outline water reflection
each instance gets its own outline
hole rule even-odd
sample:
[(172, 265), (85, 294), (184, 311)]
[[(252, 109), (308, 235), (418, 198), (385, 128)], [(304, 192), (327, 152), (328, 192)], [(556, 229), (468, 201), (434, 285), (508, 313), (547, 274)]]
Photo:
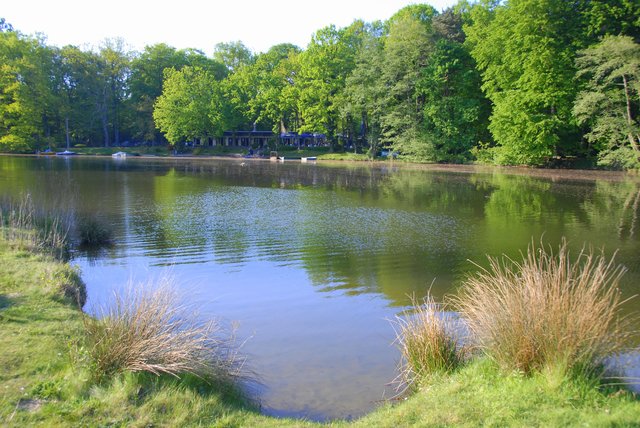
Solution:
[[(430, 286), (437, 298), (452, 292), (475, 267), (469, 260), (485, 264), (485, 254), (517, 257), (532, 240), (544, 236), (545, 242), (556, 246), (565, 235), (576, 252), (585, 244), (604, 249), (610, 255), (618, 248), (618, 260), (630, 269), (621, 289), (625, 298), (640, 292), (638, 213), (640, 189), (638, 180), (615, 174), (615, 180), (601, 180), (591, 173), (585, 178), (559, 173), (538, 177), (492, 169), (463, 169), (451, 171), (441, 167), (414, 169), (365, 165), (331, 166), (264, 162), (160, 160), (132, 159), (115, 163), (111, 159), (0, 157), (0, 185), (4, 196), (15, 196), (27, 191), (46, 206), (62, 206), (81, 216), (98, 213), (114, 226), (116, 245), (96, 254), (76, 254), (89, 288), (89, 302), (100, 302), (130, 280), (139, 281), (170, 271), (193, 302), (202, 304), (202, 317), (217, 316), (241, 322), (240, 335), (251, 337), (246, 346), (255, 371), (261, 374), (264, 388), (260, 393), (264, 408), (272, 414), (305, 416), (319, 419), (356, 416), (374, 407), (380, 399), (394, 394), (386, 384), (395, 377), (396, 350), (391, 345), (394, 332), (388, 320), (406, 309), (412, 295), (422, 296)], [(628, 302), (625, 311), (638, 311), (638, 301)]]

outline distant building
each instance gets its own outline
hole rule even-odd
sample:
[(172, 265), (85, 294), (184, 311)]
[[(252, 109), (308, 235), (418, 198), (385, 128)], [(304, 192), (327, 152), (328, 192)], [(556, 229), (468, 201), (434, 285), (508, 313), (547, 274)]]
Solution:
[(304, 133), (300, 134), (294, 133), (280, 133), (280, 144), (289, 146), (304, 147), (311, 147), (326, 146), (326, 138), (325, 134), (313, 133)]
[(251, 131), (223, 131), (222, 145), (227, 146), (248, 147), (246, 148), (253, 147), (262, 148), (266, 146), (269, 140), (274, 138), (273, 132), (269, 131), (262, 131), (255, 130)]
[[(219, 144), (224, 146), (254, 148), (262, 148), (267, 147), (269, 141), (273, 141), (278, 138), (278, 144), (293, 147), (313, 147), (324, 146), (327, 144), (325, 135), (317, 133), (304, 133), (300, 134), (290, 132), (282, 133), (277, 137), (272, 131), (267, 131), (254, 130), (250, 131), (224, 131)], [(195, 145), (203, 145), (214, 146), (218, 145), (218, 139), (210, 138), (204, 142), (197, 141)]]

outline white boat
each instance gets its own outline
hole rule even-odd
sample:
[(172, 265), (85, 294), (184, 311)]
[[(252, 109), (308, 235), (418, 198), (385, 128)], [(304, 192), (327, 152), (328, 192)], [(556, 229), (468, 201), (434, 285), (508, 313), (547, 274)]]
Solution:
[(305, 163), (308, 162), (312, 162), (317, 161), (317, 157), (313, 156), (315, 157), (303, 157), (301, 158), (301, 162)]
[(128, 153), (120, 151), (119, 152), (113, 153), (112, 156), (114, 158), (126, 158)]
[(68, 150), (66, 150), (62, 152), (57, 152), (56, 155), (61, 156), (65, 156), (76, 155), (76, 153)]

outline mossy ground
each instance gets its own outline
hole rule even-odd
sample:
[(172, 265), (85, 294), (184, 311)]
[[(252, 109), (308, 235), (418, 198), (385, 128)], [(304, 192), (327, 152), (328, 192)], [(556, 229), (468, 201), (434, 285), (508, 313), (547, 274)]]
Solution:
[[(245, 426), (249, 427), (314, 426), (318, 424), (301, 420), (273, 418), (259, 414), (259, 407), (231, 385), (212, 384), (193, 377), (179, 379), (141, 374), (120, 374), (98, 385), (89, 378), (89, 363), (83, 348), (83, 316), (72, 299), (63, 295), (69, 281), (75, 281), (73, 269), (49, 257), (11, 248), (0, 241), (0, 387), (0, 426)], [(424, 380), (416, 391), (406, 399), (383, 406), (371, 414), (352, 422), (336, 421), (328, 424), (334, 426), (350, 425), (390, 427), (407, 426), (640, 426), (640, 401), (631, 393), (618, 389), (603, 389), (585, 379), (565, 379), (549, 372), (529, 376), (502, 373), (491, 361), (480, 359), (450, 374), (441, 374)]]

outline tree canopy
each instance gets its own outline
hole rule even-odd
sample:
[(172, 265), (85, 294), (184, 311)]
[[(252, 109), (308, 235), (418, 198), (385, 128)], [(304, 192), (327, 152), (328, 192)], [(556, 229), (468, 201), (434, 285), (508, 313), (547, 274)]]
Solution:
[(638, 168), (638, 43), (640, 39), (640, 9), (633, 0), (590, 1), (542, 0), (462, 0), (455, 6), (441, 12), (426, 4), (407, 5), (385, 21), (368, 23), (358, 20), (343, 28), (331, 24), (316, 31), (305, 49), (285, 43), (260, 53), (254, 53), (240, 41), (221, 42), (213, 47), (211, 57), (196, 49), (177, 49), (164, 44), (146, 46), (142, 52), (127, 51), (122, 40), (107, 40), (95, 50), (48, 46), (43, 37), (24, 35), (0, 17), (0, 150), (26, 152), (65, 144), (120, 145), (127, 142), (162, 144), (221, 137), (223, 131), (252, 130), (324, 134), (334, 150), (348, 150), (376, 155), (384, 148), (407, 160), (438, 162), (467, 162), (475, 160), (505, 164), (547, 165), (555, 159), (582, 158), (609, 168)]

